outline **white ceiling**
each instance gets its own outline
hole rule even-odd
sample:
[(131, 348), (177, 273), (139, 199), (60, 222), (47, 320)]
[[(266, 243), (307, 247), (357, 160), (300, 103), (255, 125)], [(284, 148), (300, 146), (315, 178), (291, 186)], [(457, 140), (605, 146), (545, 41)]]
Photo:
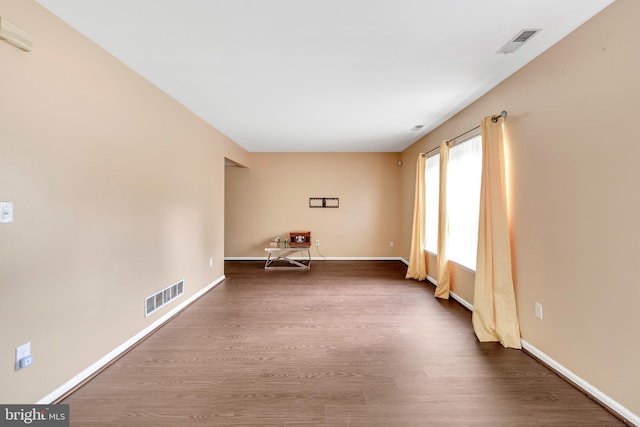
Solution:
[[(492, 88), (612, 2), (611, 0), (212, 0), (37, 0), (38, 2), (249, 151), (392, 151), (401, 151)], [(539, 28), (543, 30), (512, 55), (495, 53), (521, 29)], [(425, 125), (419, 133), (409, 130), (416, 125)]]

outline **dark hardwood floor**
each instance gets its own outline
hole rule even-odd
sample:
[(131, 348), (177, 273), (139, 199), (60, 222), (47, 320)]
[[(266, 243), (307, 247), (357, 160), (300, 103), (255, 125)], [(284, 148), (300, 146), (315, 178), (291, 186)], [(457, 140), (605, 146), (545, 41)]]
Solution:
[(393, 261), (371, 261), (349, 262), (326, 261), (313, 263), (310, 271), (265, 271), (261, 262), (225, 262), (226, 280), (62, 402), (70, 404), (72, 426), (334, 426), (338, 427), (367, 426), (610, 426), (623, 425), (618, 419), (522, 351), (506, 349), (495, 343), (478, 343), (472, 330), (470, 313), (456, 302), (434, 299), (432, 286), (404, 279), (406, 265)]

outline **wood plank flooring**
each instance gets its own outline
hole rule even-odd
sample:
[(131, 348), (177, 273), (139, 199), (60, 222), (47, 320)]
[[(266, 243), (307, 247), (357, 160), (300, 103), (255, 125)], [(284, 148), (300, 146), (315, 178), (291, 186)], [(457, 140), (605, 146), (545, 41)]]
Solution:
[(432, 286), (404, 279), (406, 265), (396, 261), (314, 262), (310, 271), (265, 271), (261, 262), (225, 262), (226, 280), (65, 400), (70, 405), (72, 426), (265, 426), (293, 427), (327, 426), (344, 427), (367, 426), (614, 426), (623, 424), (611, 414), (523, 352), (506, 349), (495, 343), (478, 343), (471, 327), (470, 313), (454, 301), (435, 300)]

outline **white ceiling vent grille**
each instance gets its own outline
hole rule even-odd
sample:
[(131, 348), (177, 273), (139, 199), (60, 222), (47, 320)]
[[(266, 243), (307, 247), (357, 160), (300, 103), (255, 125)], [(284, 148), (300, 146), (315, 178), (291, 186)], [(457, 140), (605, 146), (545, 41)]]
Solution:
[(145, 317), (147, 317), (174, 299), (180, 296), (184, 293), (184, 279), (174, 284), (145, 298)]
[(536, 34), (542, 30), (540, 29), (524, 29), (517, 34), (508, 42), (501, 48), (496, 52), (505, 54), (512, 53), (519, 49), (523, 45), (531, 39)]

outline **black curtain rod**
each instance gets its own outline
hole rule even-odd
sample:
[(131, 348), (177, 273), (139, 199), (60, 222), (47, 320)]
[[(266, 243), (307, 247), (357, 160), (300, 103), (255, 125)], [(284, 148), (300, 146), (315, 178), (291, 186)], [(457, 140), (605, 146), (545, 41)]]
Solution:
[[(447, 144), (458, 139), (459, 138), (480, 128), (481, 126), (479, 125), (458, 135), (455, 137), (446, 141)], [(507, 112), (503, 110), (499, 114), (492, 116), (491, 121), (495, 123), (499, 120), (500, 116), (506, 119), (507, 115)]]
[[(459, 138), (480, 128), (481, 126), (479, 125), (460, 134), (453, 138), (446, 141), (446, 142), (448, 146), (450, 142), (457, 140)], [(491, 121), (495, 123), (499, 120), (500, 116), (506, 119), (507, 115), (507, 111), (502, 110), (499, 114), (492, 116)], [(427, 157), (430, 153), (437, 151), (441, 147), (437, 147), (427, 152), (422, 154), (423, 157)]]

